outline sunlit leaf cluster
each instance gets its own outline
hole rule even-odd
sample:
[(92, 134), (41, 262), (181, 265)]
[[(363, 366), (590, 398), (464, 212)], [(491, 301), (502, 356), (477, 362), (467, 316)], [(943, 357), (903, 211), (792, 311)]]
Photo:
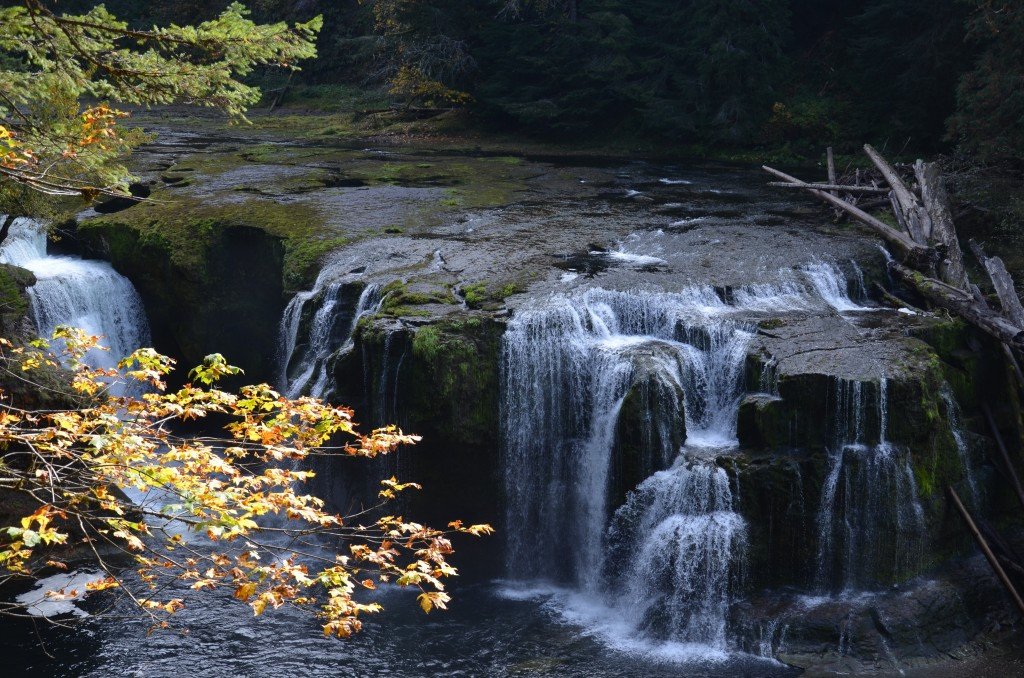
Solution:
[[(407, 520), (387, 507), (403, 492), (420, 486), (393, 478), (384, 480), (376, 503), (346, 517), (326, 509), (324, 501), (301, 489), (313, 475), (304, 462), (312, 455), (374, 457), (419, 440), (390, 426), (364, 434), (357, 431), (351, 410), (308, 397), (287, 399), (263, 383), (230, 392), (216, 387), (221, 377), (240, 373), (216, 353), (189, 374), (193, 382), (168, 391), (165, 380), (174, 362), (150, 349), (141, 349), (119, 363), (119, 370), (94, 370), (82, 359), (100, 340), (75, 329), (59, 328), (52, 343), (40, 341), (21, 347), (0, 340), (0, 362), (5, 370), (29, 376), (42, 367), (67, 366), (73, 377), (69, 387), (84, 405), (59, 411), (25, 411), (5, 399), (0, 404), (0, 488), (30, 498), (33, 509), (11, 526), (0, 526), (0, 582), (34, 578), (69, 567), (63, 557), (84, 554), (105, 573), (82, 591), (52, 591), (49, 597), (65, 598), (105, 591), (108, 607), (128, 601), (160, 627), (187, 602), (176, 590), (227, 590), (256, 614), (288, 605), (318, 614), (325, 635), (345, 637), (361, 629), (361, 615), (382, 609), (364, 594), (385, 582), (414, 589), (424, 612), (445, 607), (449, 600), (443, 581), (457, 572), (449, 563), (452, 534), (487, 535), (492, 528), (453, 521), (444, 531)], [(181, 426), (213, 418), (226, 422), (223, 437), (183, 434)], [(122, 378), (145, 385), (149, 391), (137, 397), (107, 396), (110, 384)], [(0, 605), (0, 613), (25, 614), (23, 607), (14, 602)]]

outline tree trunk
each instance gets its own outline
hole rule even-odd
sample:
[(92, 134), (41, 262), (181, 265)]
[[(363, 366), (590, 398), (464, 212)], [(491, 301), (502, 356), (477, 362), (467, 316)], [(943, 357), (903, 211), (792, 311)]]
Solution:
[(914, 241), (921, 245), (927, 245), (930, 239), (932, 229), (931, 220), (927, 211), (919, 202), (914, 194), (905, 184), (893, 167), (870, 145), (866, 143), (864, 150), (889, 184), (892, 189), (893, 209), (899, 222), (904, 226)]
[(944, 282), (962, 289), (969, 290), (970, 286), (965, 269), (962, 252), (955, 229), (949, 203), (948, 195), (937, 164), (918, 162), (915, 166), (915, 172), (920, 188), (925, 208), (930, 216), (932, 228), (932, 239), (937, 241), (945, 247), (945, 258), (939, 268), (940, 277)]
[(1007, 270), (1003, 261), (998, 257), (988, 257), (977, 242), (971, 240), (969, 244), (973, 252), (988, 274), (996, 291), (1004, 315), (1013, 323), (1024, 329), (1024, 308), (1016, 291), (1012, 278)]
[(806, 183), (802, 185), (785, 182), (769, 182), (768, 185), (775, 187), (806, 189), (811, 188), (828, 191), (835, 196), (840, 192), (853, 193), (888, 194), (889, 190), (881, 187), (848, 185), (829, 183)]
[[(828, 183), (833, 185), (837, 184), (837, 175), (834, 160), (833, 148), (829, 145), (826, 152), (827, 165)], [(838, 197), (839, 194), (833, 189), (829, 192), (834, 196)]]
[(923, 275), (897, 262), (891, 262), (890, 270), (896, 278), (919, 293), (923, 297), (936, 306), (946, 309), (962, 317), (995, 338), (1018, 350), (1024, 350), (1024, 330), (1016, 326), (1002, 316), (987, 308), (974, 299), (972, 294)]

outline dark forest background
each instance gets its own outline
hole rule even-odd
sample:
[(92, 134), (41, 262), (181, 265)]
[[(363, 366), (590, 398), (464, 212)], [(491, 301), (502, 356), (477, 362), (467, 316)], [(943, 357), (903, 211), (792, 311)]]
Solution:
[[(796, 153), (818, 153), (825, 144), (849, 151), (868, 141), (896, 153), (959, 150), (981, 159), (1024, 159), (1024, 1), (1014, 0), (248, 0), (257, 20), (296, 20), (322, 13), (325, 20), (318, 61), (306, 65), (293, 84), (310, 90), (336, 85), (380, 89), (397, 105), (414, 109), (463, 107), (481, 123), (539, 137), (564, 139), (621, 137), (663, 140), (669, 143), (781, 148)], [(136, 24), (192, 22), (211, 17), (228, 4), (227, 0), (106, 1), (116, 15)], [(52, 5), (68, 13), (96, 4), (87, 0), (59, 0)]]

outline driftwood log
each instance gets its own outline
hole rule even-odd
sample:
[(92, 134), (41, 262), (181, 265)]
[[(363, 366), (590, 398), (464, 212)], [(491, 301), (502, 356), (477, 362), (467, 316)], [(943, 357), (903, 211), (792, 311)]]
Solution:
[(933, 305), (944, 309), (960, 317), (1014, 349), (1024, 351), (1024, 330), (1014, 324), (998, 313), (985, 306), (980, 305), (971, 293), (953, 287), (933, 278), (928, 277), (898, 262), (893, 262), (890, 266), (890, 271), (896, 279), (913, 289)]
[[(853, 184), (845, 185), (837, 182), (832, 153), (828, 153), (828, 183), (806, 182), (768, 166), (762, 168), (782, 181), (769, 182), (774, 186), (804, 190), (849, 215), (882, 237), (895, 256), (889, 267), (892, 276), (933, 306), (947, 310), (1003, 343), (1014, 363), (1018, 362), (1012, 352), (1024, 352), (1024, 310), (1013, 281), (1003, 262), (997, 257), (987, 257), (979, 246), (972, 242), (972, 250), (991, 280), (1000, 302), (1000, 310), (993, 310), (968, 276), (939, 165), (918, 160), (913, 167), (913, 184), (909, 185), (897, 169), (870, 145), (864, 145), (864, 151), (888, 186), (880, 186), (875, 183), (861, 183), (861, 171), (855, 174)], [(886, 192), (898, 228), (891, 225), (841, 196)]]

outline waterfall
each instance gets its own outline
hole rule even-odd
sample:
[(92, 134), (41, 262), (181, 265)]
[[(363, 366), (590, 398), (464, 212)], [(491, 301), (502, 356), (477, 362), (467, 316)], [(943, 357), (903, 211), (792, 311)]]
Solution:
[(866, 388), (864, 382), (839, 380), (836, 385), (834, 430), (818, 518), (819, 533), (817, 587), (823, 590), (832, 582), (841, 582), (846, 590), (879, 584), (915, 562), (916, 549), (925, 522), (908, 450), (887, 441), (888, 415), (888, 384), (883, 378), (875, 388)]
[(849, 262), (854, 274), (854, 282), (856, 293), (855, 298), (861, 302), (868, 300), (868, 292), (864, 274), (862, 269), (855, 260), (850, 259)]
[[(503, 340), (503, 413), (510, 536), (507, 567), (515, 576), (529, 578), (543, 576), (577, 583), (592, 580), (599, 565), (602, 537), (608, 519), (607, 494), (613, 440), (619, 410), (639, 371), (651, 373), (661, 382), (675, 385), (686, 393), (688, 435), (696, 442), (725, 444), (735, 436), (735, 410), (731, 388), (740, 375), (749, 332), (716, 317), (728, 309), (711, 288), (693, 288), (677, 294), (633, 294), (595, 289), (575, 298), (553, 297), (539, 307), (523, 311), (511, 322)], [(673, 449), (655, 467), (668, 467), (677, 452)]]
[(289, 397), (294, 398), (306, 393), (318, 397), (327, 396), (330, 384), (329, 365), (330, 357), (339, 351), (350, 350), (354, 333), (360, 318), (379, 309), (381, 301), (381, 286), (374, 283), (366, 284), (352, 307), (346, 308), (345, 294), (355, 289), (350, 281), (330, 280), (331, 269), (325, 269), (318, 278), (312, 290), (300, 292), (287, 304), (281, 323), (281, 382), (283, 392)]
[[(364, 344), (362, 356), (364, 395), (368, 411), (363, 414), (374, 427), (399, 424), (398, 401), (401, 369), (410, 347), (405, 334), (399, 331), (387, 331), (384, 336), (383, 349), (379, 358), (372, 356)], [(390, 456), (396, 459), (403, 456), (400, 449)], [(375, 367), (379, 367), (379, 374), (375, 375)], [(400, 345), (396, 351), (396, 342)], [(376, 360), (380, 361), (375, 365)]]
[(610, 589), (614, 608), (623, 615), (628, 626), (646, 635), (678, 642), (695, 643), (721, 650), (727, 648), (726, 627), (730, 586), (735, 573), (732, 566), (745, 547), (746, 529), (744, 521), (734, 510), (732, 493), (727, 472), (711, 463), (691, 459), (684, 451), (670, 469), (658, 472), (643, 482), (616, 513), (609, 534), (609, 558), (624, 564), (612, 577)]
[[(864, 310), (861, 306), (852, 301), (849, 296), (846, 278), (834, 263), (818, 261), (802, 267), (809, 282), (820, 297), (837, 311), (842, 312)], [(861, 275), (861, 285), (863, 285), (862, 273)]]
[(28, 219), (18, 219), (0, 249), (0, 262), (23, 267), (35, 273), (37, 283), (27, 289), (31, 305), (31, 314), (39, 335), (49, 337), (57, 326), (79, 327), (92, 335), (102, 336), (101, 344), (109, 351), (92, 350), (85, 357), (86, 363), (95, 368), (114, 368), (120, 359), (150, 342), (148, 323), (141, 300), (131, 283), (117, 272), (106, 262), (82, 259), (78, 257), (48, 255), (46, 249), (46, 231), (42, 225)]
[(953, 393), (952, 389), (948, 383), (944, 383), (940, 392), (946, 409), (946, 417), (950, 426), (950, 430), (955, 442), (960, 460), (963, 468), (964, 478), (970, 493), (969, 499), (972, 506), (976, 508), (980, 505), (980, 492), (974, 474), (970, 458), (970, 452), (962, 422), (962, 413)]
[(779, 396), (779, 362), (777, 358), (773, 356), (766, 361), (762, 365), (759, 377), (759, 392), (771, 396)]
[[(508, 549), (506, 563), (509, 576), (516, 580), (552, 580), (601, 601), (607, 616), (626, 626), (626, 634), (688, 647), (687, 656), (722, 656), (726, 648), (726, 614), (746, 539), (745, 521), (734, 511), (734, 497), (727, 474), (713, 459), (736, 445), (736, 423), (751, 329), (734, 315), (742, 311), (759, 311), (775, 303), (775, 311), (813, 308), (815, 301), (807, 291), (791, 284), (734, 289), (732, 305), (725, 303), (711, 287), (692, 287), (677, 293), (621, 292), (594, 289), (572, 296), (553, 296), (513, 317), (503, 340), (503, 412)], [(649, 375), (668, 387), (655, 392), (684, 401), (686, 441), (682, 449), (647, 450), (657, 471), (630, 493), (625, 504), (613, 512), (608, 493), (614, 461), (614, 436), (624, 398)], [(659, 406), (647, 414), (651, 429), (666, 426), (665, 414), (673, 409)]]

